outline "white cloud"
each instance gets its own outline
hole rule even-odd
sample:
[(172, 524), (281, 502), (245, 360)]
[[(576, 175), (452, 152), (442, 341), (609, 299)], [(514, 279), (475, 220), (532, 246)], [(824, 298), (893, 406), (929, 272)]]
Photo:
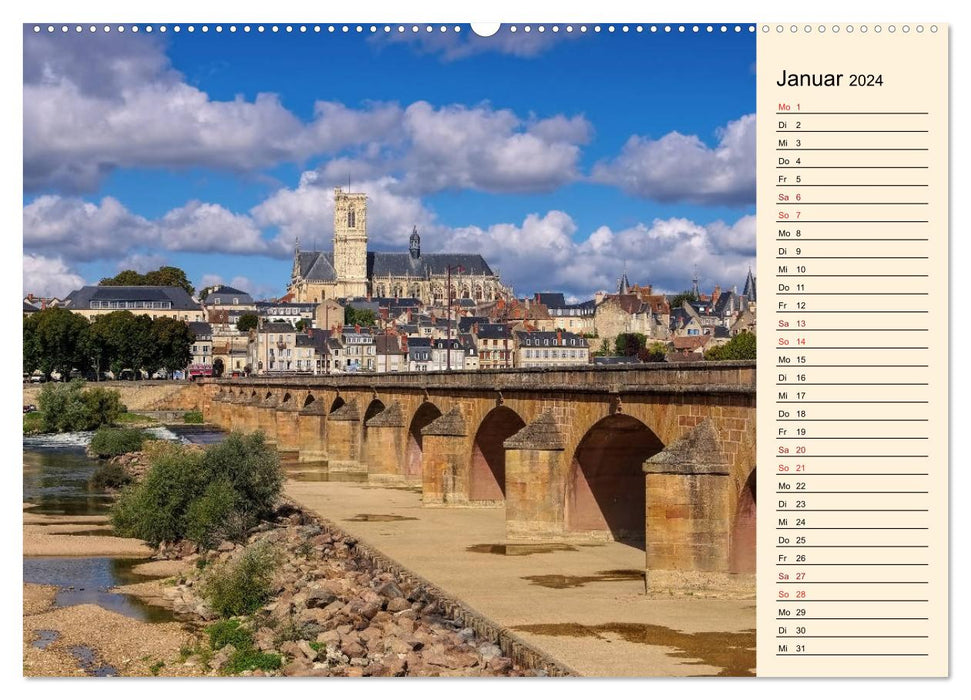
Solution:
[(542, 33), (535, 26), (531, 32), (511, 32), (508, 25), (503, 25), (497, 33), (489, 37), (482, 37), (467, 29), (460, 32), (449, 31), (417, 32), (407, 31), (375, 34), (368, 40), (377, 47), (387, 44), (407, 44), (413, 46), (419, 54), (438, 54), (444, 62), (459, 60), (483, 53), (492, 52), (524, 58), (533, 58), (549, 50), (558, 44), (570, 39), (578, 39), (586, 35), (579, 32), (552, 31), (551, 26), (545, 26)]
[(36, 296), (53, 296), (62, 297), (85, 284), (85, 280), (79, 275), (70, 269), (60, 257), (46, 257), (41, 255), (25, 254), (23, 258), (23, 293), (32, 293)]
[(301, 163), (317, 155), (336, 159), (321, 170), (328, 177), (377, 177), (394, 173), (412, 193), (464, 187), (494, 191), (547, 191), (576, 177), (579, 148), (592, 132), (584, 117), (556, 115), (545, 120), (523, 119), (508, 110), (496, 110), (487, 105), (434, 107), (421, 101), (404, 108), (394, 103), (369, 102), (356, 109), (334, 101), (316, 101), (311, 121), (303, 121), (285, 107), (277, 95), (263, 92), (250, 99), (215, 100), (172, 69), (161, 42), (152, 36), (80, 35), (49, 36), (28, 31), (25, 35), (24, 102), (24, 179), (26, 191), (52, 187), (68, 193), (93, 191), (113, 169), (128, 167), (185, 168), (197, 166), (248, 173), (283, 162)]
[[(333, 238), (333, 190), (326, 180), (313, 172), (306, 172), (297, 188), (279, 190), (251, 210), (252, 219), (262, 227), (276, 227), (280, 231), (271, 245), (273, 254), (284, 257), (291, 255), (295, 241), (299, 237), (301, 250), (330, 249)], [(353, 190), (368, 193), (367, 223), (369, 242), (373, 247), (405, 246), (413, 226), (425, 229), (434, 225), (435, 217), (416, 196), (398, 193), (398, 182), (389, 176), (376, 179), (353, 182)]]
[(593, 170), (592, 177), (594, 181), (617, 186), (635, 196), (666, 202), (681, 201), (702, 204), (723, 204), (738, 205), (755, 204), (755, 114), (749, 114), (729, 123), (718, 131), (719, 143), (713, 148), (709, 147), (697, 136), (671, 132), (656, 140), (639, 136), (632, 136), (615, 159), (598, 163)]
[(152, 225), (144, 218), (131, 213), (118, 200), (107, 196), (98, 203), (86, 202), (77, 198), (65, 198), (54, 195), (43, 195), (26, 205), (23, 210), (24, 247), (30, 250), (61, 256), (77, 261), (121, 257), (134, 246), (154, 242), (155, 235)]
[(87, 202), (79, 198), (43, 195), (23, 207), (24, 247), (27, 251), (79, 261), (130, 258), (133, 265), (152, 266), (160, 257), (156, 250), (258, 254), (270, 252), (270, 246), (249, 216), (231, 212), (220, 205), (193, 201), (170, 211), (157, 220), (150, 220), (132, 213), (116, 199), (107, 196), (98, 203)]
[(513, 285), (518, 294), (544, 290), (563, 291), (576, 298), (588, 298), (599, 289), (614, 291), (619, 277), (626, 268), (631, 282), (652, 285), (659, 291), (676, 292), (689, 287), (696, 267), (703, 288), (741, 284), (749, 266), (754, 263), (754, 217), (747, 216), (730, 225), (720, 221), (705, 226), (686, 219), (659, 219), (618, 231), (602, 225), (580, 241), (575, 240), (577, 225), (569, 215), (560, 211), (551, 211), (543, 216), (531, 213), (521, 224), (501, 223), (485, 228), (474, 226), (447, 231), (438, 230), (433, 240), (436, 246), (452, 251), (480, 252), (494, 269), (499, 269), (505, 281)]
[(155, 224), (159, 244), (169, 250), (200, 252), (214, 252), (248, 254), (259, 254), (268, 252), (268, 244), (261, 236), (261, 232), (248, 216), (236, 214), (217, 204), (192, 201), (167, 213)]
[(140, 273), (145, 273), (149, 271), (155, 270), (162, 266), (167, 264), (166, 258), (162, 255), (149, 253), (133, 253), (120, 260), (116, 265), (117, 271), (129, 270), (133, 270)]

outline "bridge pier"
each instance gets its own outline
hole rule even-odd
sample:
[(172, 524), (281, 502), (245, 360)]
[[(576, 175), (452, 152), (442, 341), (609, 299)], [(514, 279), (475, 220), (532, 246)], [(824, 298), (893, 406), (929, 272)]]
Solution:
[(517, 433), (504, 441), (505, 456), (506, 533), (509, 541), (559, 540), (564, 534), (564, 487), (563, 463), (564, 441), (551, 411), (546, 411)]
[(407, 435), (403, 411), (399, 402), (394, 401), (381, 412), (366, 422), (365, 427), (367, 431), (363, 457), (367, 467), (369, 482), (401, 484), (405, 482), (405, 455)]
[(264, 399), (254, 408), (256, 415), (256, 428), (264, 433), (268, 442), (276, 443), (276, 409), (279, 403), (278, 397), (269, 392)]
[(298, 462), (321, 462), (327, 459), (325, 435), (326, 423), (326, 411), (323, 401), (319, 399), (309, 401), (299, 412), (297, 416), (299, 439), (299, 453)]
[(706, 420), (644, 463), (646, 498), (646, 570), (651, 571), (676, 570), (681, 571), (723, 572), (729, 569), (731, 523), (733, 519), (730, 467), (719, 446), (718, 435), (711, 420)]
[(334, 473), (343, 472), (358, 473), (366, 470), (360, 461), (361, 445), (361, 417), (356, 399), (352, 399), (330, 413), (327, 418), (326, 437), (328, 471)]
[(300, 446), (299, 423), (299, 407), (293, 396), (288, 393), (275, 411), (275, 430), (277, 438), (277, 449), (281, 452), (299, 452)]
[(455, 407), (427, 425), (421, 430), (423, 442), (422, 475), (423, 506), (467, 505), (469, 501), (469, 449), (466, 423), (459, 408)]

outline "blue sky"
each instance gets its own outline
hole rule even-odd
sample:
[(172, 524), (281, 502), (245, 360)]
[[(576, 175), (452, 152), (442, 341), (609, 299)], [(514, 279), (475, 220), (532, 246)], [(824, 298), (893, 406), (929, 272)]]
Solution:
[(459, 32), (420, 34), (208, 32), (40, 35), (25, 30), (24, 291), (59, 294), (127, 267), (150, 269), (162, 263), (184, 267), (197, 286), (217, 281), (241, 284), (262, 297), (284, 293), (295, 238), (304, 249), (331, 247), (330, 192), (337, 183), (368, 192), (371, 249), (403, 249), (413, 224), (423, 233), (423, 249), (481, 252), (520, 295), (553, 288), (579, 298), (612, 285), (625, 266), (632, 280), (672, 292), (688, 286), (696, 264), (703, 286), (741, 284), (754, 256), (754, 34), (718, 33), (512, 33), (506, 28), (490, 39)]

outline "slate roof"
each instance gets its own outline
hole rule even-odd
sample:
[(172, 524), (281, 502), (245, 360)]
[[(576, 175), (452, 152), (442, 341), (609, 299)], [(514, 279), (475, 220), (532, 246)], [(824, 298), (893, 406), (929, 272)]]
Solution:
[[(494, 276), (493, 272), (480, 254), (426, 253), (414, 259), (409, 252), (367, 252), (367, 275), (369, 279), (391, 276), (409, 276), (417, 278), (432, 276), (445, 275), (448, 267), (462, 266), (464, 270), (463, 275)], [(298, 256), (300, 276), (309, 281), (333, 282), (338, 278), (333, 264), (333, 252), (300, 252)]]
[(80, 289), (71, 292), (66, 299), (71, 309), (89, 309), (91, 301), (109, 302), (113, 301), (136, 302), (170, 302), (172, 310), (190, 310), (197, 311), (202, 309), (183, 288), (174, 286), (85, 286)]
[(204, 322), (188, 322), (187, 324), (190, 331), (195, 335), (197, 340), (211, 339), (212, 335), (212, 328), (211, 324)]
[(588, 347), (587, 339), (569, 332), (555, 331), (516, 331), (516, 335), (520, 345), (564, 347), (570, 346), (579, 347)]
[(480, 339), (508, 339), (512, 337), (509, 326), (502, 324), (496, 324), (480, 323), (476, 335)]
[(207, 296), (205, 302), (208, 305), (252, 305), (254, 301), (251, 295), (248, 293), (230, 286), (221, 285), (212, 289)]
[(23, 303), (23, 313), (33, 313), (39, 311), (40, 309), (32, 304), (25, 301)]
[(463, 317), (458, 320), (458, 329), (460, 333), (466, 333), (470, 332), (476, 323), (483, 324), (488, 324), (489, 320), (488, 317), (480, 316), (470, 316), (468, 317)]
[(566, 306), (565, 298), (563, 293), (545, 292), (539, 292), (534, 295), (534, 300), (549, 307), (562, 308)]
[(261, 332), (270, 333), (291, 333), (296, 332), (294, 327), (290, 324), (285, 322), (269, 322), (263, 324), (260, 329)]

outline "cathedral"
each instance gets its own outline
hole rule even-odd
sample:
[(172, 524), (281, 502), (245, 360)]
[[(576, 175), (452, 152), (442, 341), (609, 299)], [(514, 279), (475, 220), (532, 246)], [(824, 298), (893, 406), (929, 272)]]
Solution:
[(486, 302), (510, 297), (512, 293), (479, 254), (422, 253), (417, 228), (411, 234), (408, 252), (368, 252), (367, 247), (367, 194), (346, 192), (337, 187), (334, 193), (334, 240), (333, 253), (300, 251), (297, 244), (288, 292), (298, 303), (355, 297), (379, 297), (418, 298), (424, 305), (441, 306), (447, 303), (448, 272), (451, 267), (452, 298)]

